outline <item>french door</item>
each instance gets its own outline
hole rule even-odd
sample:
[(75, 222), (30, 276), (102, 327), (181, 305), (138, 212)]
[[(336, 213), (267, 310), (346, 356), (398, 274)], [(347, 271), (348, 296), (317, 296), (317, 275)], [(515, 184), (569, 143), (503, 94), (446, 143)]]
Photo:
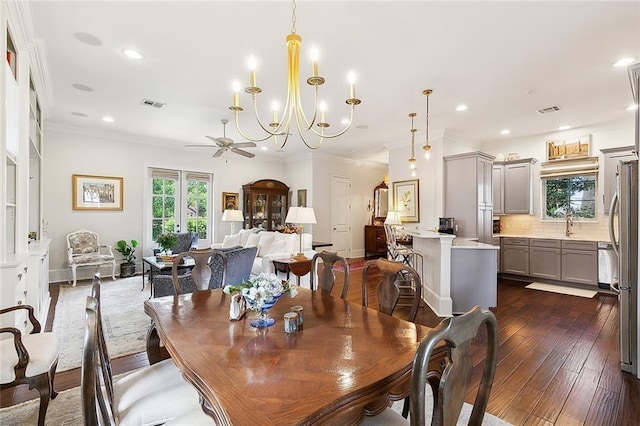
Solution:
[(152, 169), (150, 174), (151, 180), (151, 234), (153, 242), (161, 234), (165, 233), (190, 232), (197, 232), (199, 239), (199, 246), (209, 246), (211, 242), (211, 233), (212, 218), (210, 213), (212, 202), (211, 196), (212, 190), (212, 174), (178, 170), (158, 169)]

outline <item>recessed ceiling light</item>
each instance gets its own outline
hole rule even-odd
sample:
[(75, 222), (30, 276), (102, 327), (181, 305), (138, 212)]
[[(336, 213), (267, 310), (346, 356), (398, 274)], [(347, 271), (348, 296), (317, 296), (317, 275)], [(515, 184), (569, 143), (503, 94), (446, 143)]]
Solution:
[(562, 131), (571, 129), (572, 127), (573, 126), (567, 124), (565, 125), (560, 125), (558, 128), (558, 130)]
[(634, 111), (638, 109), (638, 105), (637, 104), (633, 104), (628, 106), (624, 109), (631, 111)]
[(262, 146), (261, 149), (263, 151), (267, 151), (268, 149), (268, 147), (266, 146)]
[(508, 129), (503, 129), (500, 133), (500, 134), (505, 135), (507, 135), (511, 133), (512, 132)]
[(83, 84), (75, 83), (76, 84), (72, 84), (72, 87), (78, 90), (89, 92), (92, 92), (94, 89), (91, 87)]
[(368, 129), (369, 127), (368, 125), (364, 124), (360, 125), (357, 125), (356, 128), (359, 129)]
[(82, 32), (76, 32), (78, 33), (74, 33), (74, 37), (79, 41), (86, 44), (93, 46), (98, 46), (102, 45), (102, 41), (97, 37), (91, 34)]
[(75, 116), (84, 118), (88, 117), (88, 115), (84, 113), (80, 112), (72, 112), (71, 114)]
[(630, 64), (634, 62), (635, 60), (635, 58), (627, 57), (623, 58), (622, 58), (613, 63), (613, 66), (616, 67), (622, 67)]
[(115, 120), (111, 117), (109, 116), (105, 116), (101, 119), (105, 122), (109, 123), (113, 123), (114, 121)]
[(456, 107), (456, 111), (463, 111), (467, 110), (468, 106), (463, 104), (461, 105), (460, 105)]
[(145, 57), (142, 54), (137, 51), (133, 49), (124, 49), (123, 52), (123, 54), (131, 59), (140, 60), (138, 59), (142, 59)]

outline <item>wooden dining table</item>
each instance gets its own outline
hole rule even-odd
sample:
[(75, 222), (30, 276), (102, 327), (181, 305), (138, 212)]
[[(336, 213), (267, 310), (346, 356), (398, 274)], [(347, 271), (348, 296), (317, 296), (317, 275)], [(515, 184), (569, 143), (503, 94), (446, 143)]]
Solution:
[[(365, 415), (377, 415), (392, 401), (401, 399), (408, 395), (412, 364), (415, 350), (430, 328), (405, 321), (322, 293), (300, 288), (297, 297), (283, 296), (269, 312), (277, 322), (267, 329), (255, 329), (250, 326), (251, 312), (239, 321), (228, 320), (230, 297), (220, 290), (210, 290), (175, 296), (168, 296), (145, 301), (145, 312), (152, 318), (155, 328), (166, 349), (184, 376), (200, 392), (203, 409), (220, 425), (236, 425), (259, 424), (263, 425), (358, 424)], [(304, 327), (295, 333), (285, 333), (283, 316), (294, 305), (303, 305)], [(437, 363), (445, 353), (441, 350), (429, 363)], [(151, 351), (157, 351), (158, 339), (148, 344)]]

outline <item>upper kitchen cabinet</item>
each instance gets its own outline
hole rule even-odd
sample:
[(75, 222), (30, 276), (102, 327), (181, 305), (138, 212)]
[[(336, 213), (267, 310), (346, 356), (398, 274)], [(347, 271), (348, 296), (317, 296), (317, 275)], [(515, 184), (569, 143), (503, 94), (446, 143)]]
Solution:
[(616, 190), (616, 180), (617, 166), (620, 161), (624, 161), (634, 159), (633, 146), (628, 146), (626, 147), (619, 147), (601, 150), (604, 158), (603, 197), (604, 214), (609, 214), (611, 200)]
[(445, 196), (444, 217), (454, 217), (457, 228), (456, 235), (461, 237), (476, 238), (482, 243), (492, 244), (493, 238), (493, 195), (492, 184), (493, 156), (480, 152), (473, 152), (463, 154), (444, 157), (444, 192)]
[(533, 214), (533, 189), (534, 185), (533, 172), (533, 165), (538, 161), (533, 158), (515, 160), (502, 162), (495, 162), (493, 166), (493, 182), (494, 214)]

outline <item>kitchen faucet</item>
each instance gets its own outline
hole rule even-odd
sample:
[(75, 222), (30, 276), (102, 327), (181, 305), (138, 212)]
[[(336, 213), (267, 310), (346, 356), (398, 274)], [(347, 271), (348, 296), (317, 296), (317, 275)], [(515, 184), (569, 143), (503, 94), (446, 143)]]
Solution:
[(569, 237), (570, 236), (572, 232), (571, 229), (573, 226), (573, 221), (572, 216), (571, 214), (567, 214), (565, 215), (566, 225), (566, 233), (565, 231), (566, 237)]

